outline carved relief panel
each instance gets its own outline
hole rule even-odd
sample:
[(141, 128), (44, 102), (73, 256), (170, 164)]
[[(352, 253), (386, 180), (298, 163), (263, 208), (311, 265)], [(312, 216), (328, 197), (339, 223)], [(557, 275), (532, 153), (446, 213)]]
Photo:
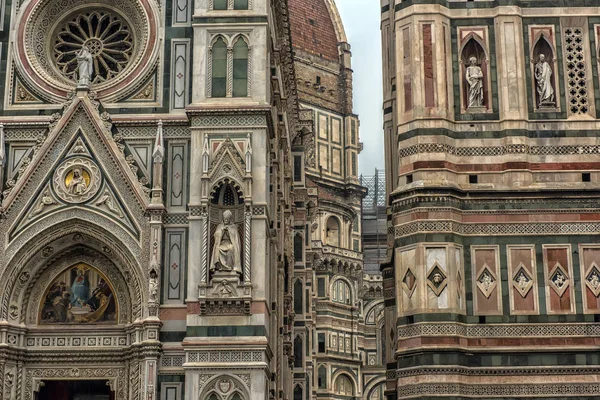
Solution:
[(474, 315), (502, 315), (502, 290), (500, 269), (499, 250), (499, 246), (471, 246), (471, 268), (472, 272)]
[(538, 293), (537, 276), (535, 254), (535, 246), (531, 245), (509, 245), (507, 248), (507, 254), (509, 298), (511, 310), (511, 314), (538, 314)]
[(544, 270), (546, 301), (546, 312), (549, 314), (566, 314), (575, 312), (575, 305), (574, 288), (575, 282), (571, 257), (571, 245), (543, 245)]
[(579, 244), (580, 270), (582, 287), (584, 312), (597, 314), (600, 309), (600, 245), (592, 244)]
[(462, 261), (462, 248), (451, 244), (441, 243), (425, 246), (421, 244), (396, 249), (396, 264), (397, 290), (400, 295), (397, 299), (399, 314), (409, 315), (419, 310), (426, 310), (430, 312), (436, 312), (440, 310), (451, 310), (462, 313), (466, 304), (465, 300)]
[(425, 258), (427, 294), (427, 309), (434, 309), (449, 308), (449, 295), (448, 284), (450, 280), (450, 274), (447, 256), (447, 249), (444, 247), (427, 247), (425, 250)]

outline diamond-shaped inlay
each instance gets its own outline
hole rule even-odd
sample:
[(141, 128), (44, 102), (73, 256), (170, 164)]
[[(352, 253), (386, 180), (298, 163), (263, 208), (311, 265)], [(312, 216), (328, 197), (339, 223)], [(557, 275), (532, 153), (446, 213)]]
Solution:
[(529, 273), (526, 269), (523, 263), (520, 263), (517, 268), (515, 273), (513, 276), (513, 285), (517, 290), (522, 297), (525, 298), (533, 285), (533, 280)]
[(416, 278), (410, 268), (408, 268), (406, 272), (402, 281), (402, 285), (404, 290), (409, 298), (411, 297), (414, 292), (416, 288)]
[(488, 299), (492, 293), (497, 285), (497, 280), (494, 273), (488, 265), (484, 263), (483, 267), (477, 279), (477, 286), (482, 293)]
[(587, 286), (597, 298), (600, 296), (600, 268), (595, 264), (597, 263), (592, 263), (591, 267), (588, 272), (586, 276), (585, 281)]
[(561, 298), (562, 296), (569, 286), (570, 282), (569, 276), (561, 264), (557, 262), (550, 272), (549, 277), (550, 275), (549, 285)]
[(447, 285), (447, 277), (445, 273), (440, 266), (436, 261), (430, 270), (428, 274), (427, 280), (427, 284), (434, 293), (438, 296), (440, 295)]

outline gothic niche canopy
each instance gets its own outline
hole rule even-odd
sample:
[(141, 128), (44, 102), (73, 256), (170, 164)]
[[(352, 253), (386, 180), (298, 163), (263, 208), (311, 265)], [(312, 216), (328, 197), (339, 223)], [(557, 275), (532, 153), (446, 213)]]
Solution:
[(112, 285), (104, 275), (94, 268), (86, 264), (80, 263), (64, 271), (52, 281), (43, 298), (40, 307), (40, 324), (82, 324), (105, 323), (116, 324), (117, 319), (117, 306)]

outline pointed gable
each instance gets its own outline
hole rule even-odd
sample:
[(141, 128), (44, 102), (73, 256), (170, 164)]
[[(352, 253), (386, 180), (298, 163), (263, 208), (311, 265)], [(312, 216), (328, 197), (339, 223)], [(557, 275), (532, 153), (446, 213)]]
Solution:
[[(139, 238), (141, 225), (145, 223), (144, 213), (149, 203), (147, 192), (140, 183), (138, 178), (128, 163), (122, 149), (113, 137), (108, 114), (100, 113), (98, 105), (85, 95), (75, 98), (65, 110), (62, 116), (55, 121), (46, 140), (33, 157), (30, 163), (20, 176), (13, 189), (4, 200), (4, 205), (11, 226), (9, 240), (17, 236), (34, 222), (56, 212), (71, 208), (86, 209), (103, 218), (109, 219), (120, 225), (132, 235)], [(21, 210), (20, 215), (12, 215), (17, 210)]]

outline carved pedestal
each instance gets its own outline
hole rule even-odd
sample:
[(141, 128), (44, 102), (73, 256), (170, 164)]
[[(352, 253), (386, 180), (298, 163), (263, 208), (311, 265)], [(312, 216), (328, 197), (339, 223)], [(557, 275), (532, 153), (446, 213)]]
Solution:
[(200, 315), (251, 315), (251, 283), (241, 283), (239, 275), (232, 272), (217, 271), (214, 274), (210, 283), (206, 284), (202, 283), (199, 286)]

